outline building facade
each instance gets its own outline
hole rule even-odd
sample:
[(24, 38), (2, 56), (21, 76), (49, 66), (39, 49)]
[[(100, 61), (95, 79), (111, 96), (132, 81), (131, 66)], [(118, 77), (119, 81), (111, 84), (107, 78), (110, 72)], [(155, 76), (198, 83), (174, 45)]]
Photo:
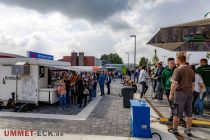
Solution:
[(72, 66), (102, 66), (102, 61), (99, 59), (93, 56), (86, 56), (85, 57), (84, 52), (78, 52), (80, 53), (74, 52), (73, 53), (72, 51), (71, 56), (63, 56), (63, 59), (62, 60), (66, 62), (70, 62)]

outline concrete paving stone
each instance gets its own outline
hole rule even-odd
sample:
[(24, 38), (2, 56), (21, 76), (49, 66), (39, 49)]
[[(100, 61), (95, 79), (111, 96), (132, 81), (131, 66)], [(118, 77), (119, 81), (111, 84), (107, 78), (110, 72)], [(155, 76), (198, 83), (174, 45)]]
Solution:
[(94, 136), (88, 135), (84, 135), (81, 140), (100, 140), (98, 139), (103, 140), (128, 140), (128, 138), (124, 137), (120, 137), (106, 136), (103, 137), (99, 136)]
[[(123, 86), (118, 82), (120, 81), (114, 81), (112, 84), (112, 95), (103, 97), (102, 98), (95, 108), (88, 117), (87, 120), (82, 121), (78, 120), (79, 121), (71, 120), (64, 120), (44, 119), (22, 118), (8, 117), (10, 118), (1, 117), (0, 120), (0, 128), (15, 128), (17, 129), (22, 127), (23, 129), (27, 129), (27, 127), (31, 129), (38, 130), (42, 130), (43, 128), (47, 130), (53, 130), (54, 132), (58, 131), (62, 131), (74, 134), (95, 134), (100, 135), (102, 134), (107, 135), (120, 136), (124, 136), (123, 138), (127, 137), (129, 135), (130, 131), (130, 109), (124, 108), (123, 107), (122, 97), (119, 97), (120, 90)], [(111, 137), (108, 137), (108, 140), (112, 140)], [(114, 140), (116, 140), (116, 137), (114, 137)], [(92, 137), (91, 140), (95, 140)], [(74, 138), (77, 140), (78, 137)], [(104, 140), (102, 139), (100, 138), (100, 140)]]

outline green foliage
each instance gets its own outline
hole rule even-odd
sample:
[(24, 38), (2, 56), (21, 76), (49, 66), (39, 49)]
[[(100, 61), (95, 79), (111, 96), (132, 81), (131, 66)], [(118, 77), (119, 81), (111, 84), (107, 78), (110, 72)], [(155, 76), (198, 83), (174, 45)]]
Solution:
[(145, 66), (147, 66), (148, 61), (149, 60), (144, 57), (141, 57), (139, 64), (140, 67)]
[(113, 64), (123, 64), (122, 58), (116, 53), (113, 54), (113, 53), (109, 54), (106, 54), (102, 55), (100, 59), (102, 60), (109, 61)]
[(159, 57), (157, 55), (157, 50), (155, 48), (154, 52), (154, 56), (152, 58), (152, 64), (154, 65), (158, 63), (159, 61)]
[(122, 74), (125, 75), (126, 75), (126, 68), (124, 64), (122, 67)]

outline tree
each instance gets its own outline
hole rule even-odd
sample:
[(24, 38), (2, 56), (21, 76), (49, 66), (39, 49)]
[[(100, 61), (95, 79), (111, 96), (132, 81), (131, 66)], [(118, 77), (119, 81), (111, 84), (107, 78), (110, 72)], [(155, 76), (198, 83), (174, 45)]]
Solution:
[(113, 64), (123, 64), (122, 58), (116, 53), (113, 54), (113, 53), (109, 54), (106, 54), (102, 55), (100, 59), (102, 60), (109, 61)]
[(147, 65), (148, 59), (144, 58), (146, 57), (141, 57), (139, 64), (140, 67), (145, 66)]
[(209, 61), (210, 58), (210, 52), (207, 52), (206, 57)]
[(159, 57), (157, 55), (157, 50), (155, 48), (154, 52), (154, 56), (152, 57), (152, 61), (153, 65), (157, 64), (159, 61)]

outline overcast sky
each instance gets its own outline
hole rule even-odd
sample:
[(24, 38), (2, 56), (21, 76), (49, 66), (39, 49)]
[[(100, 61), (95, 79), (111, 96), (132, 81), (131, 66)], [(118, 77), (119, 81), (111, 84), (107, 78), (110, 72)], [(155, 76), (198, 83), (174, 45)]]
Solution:
[[(202, 19), (204, 18), (204, 14), (210, 11), (210, 0), (126, 0), (0, 0), (0, 52), (5, 52), (23, 55), (26, 55), (26, 51), (30, 50), (54, 55), (56, 59), (60, 59), (65, 55), (69, 55), (73, 51), (84, 51), (86, 55), (92, 55), (98, 57), (105, 53), (117, 53), (123, 58), (124, 62), (127, 62), (127, 57), (126, 52), (130, 52), (130, 61), (133, 61), (134, 43), (134, 39), (128, 36), (134, 33), (137, 37), (137, 63), (142, 56), (151, 58), (155, 47), (150, 46), (146, 44), (159, 29), (161, 27), (174, 25), (185, 22)], [(163, 60), (163, 56), (174, 56), (174, 53), (157, 48), (159, 57)], [(191, 62), (195, 62), (207, 53), (193, 53), (191, 57)]]

